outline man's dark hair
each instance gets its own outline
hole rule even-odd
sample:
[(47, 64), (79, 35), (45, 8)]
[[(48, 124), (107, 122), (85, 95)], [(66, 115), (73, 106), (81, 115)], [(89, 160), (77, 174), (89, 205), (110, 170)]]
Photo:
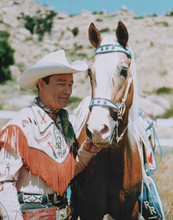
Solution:
[[(49, 81), (50, 75), (48, 76), (47, 76), (41, 79), (47, 84), (49, 83)], [(38, 84), (37, 86), (38, 91), (39, 89)]]
[(44, 81), (45, 81), (46, 85), (47, 83), (48, 85), (50, 76), (51, 75), (47, 76), (41, 79)]

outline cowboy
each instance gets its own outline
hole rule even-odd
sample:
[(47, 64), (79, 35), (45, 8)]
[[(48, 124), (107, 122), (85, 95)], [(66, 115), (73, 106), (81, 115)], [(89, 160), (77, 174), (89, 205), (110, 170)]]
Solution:
[(65, 193), (72, 178), (84, 169), (92, 158), (100, 149), (99, 147), (94, 145), (90, 140), (86, 140), (83, 145), (79, 148), (74, 134), (73, 128), (68, 119), (68, 114), (65, 108), (72, 92), (73, 78), (73, 73), (78, 73), (87, 70), (87, 64), (82, 61), (76, 61), (69, 64), (65, 55), (64, 49), (51, 53), (44, 57), (37, 63), (29, 68), (20, 76), (19, 81), (20, 86), (25, 89), (31, 89), (38, 88), (38, 95), (29, 106), (21, 110), (2, 130), (0, 134), (0, 215), (4, 220), (9, 219), (40, 219), (44, 216), (48, 219), (67, 219), (66, 209), (67, 201)]

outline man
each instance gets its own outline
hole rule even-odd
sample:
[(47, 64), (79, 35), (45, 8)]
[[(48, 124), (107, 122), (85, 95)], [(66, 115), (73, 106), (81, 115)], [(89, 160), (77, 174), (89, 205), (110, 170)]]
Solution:
[(69, 184), (71, 179), (85, 168), (90, 160), (101, 148), (94, 145), (88, 139), (79, 149), (76, 141), (72, 126), (68, 119), (68, 114), (65, 108), (72, 92), (73, 78), (73, 73), (78, 73), (87, 70), (87, 64), (82, 61), (76, 61), (70, 64), (67, 61), (64, 50), (60, 50), (52, 53), (42, 58), (39, 62), (32, 66), (23, 73), (19, 79), (20, 86), (25, 89), (31, 89), (38, 88), (38, 97), (34, 99), (31, 105), (21, 110), (5, 127), (0, 134), (0, 213), (3, 219), (18, 220), (23, 219), (42, 219), (43, 215), (47, 219), (60, 219), (66, 219), (66, 209), (61, 209), (66, 207), (66, 203), (65, 192)]

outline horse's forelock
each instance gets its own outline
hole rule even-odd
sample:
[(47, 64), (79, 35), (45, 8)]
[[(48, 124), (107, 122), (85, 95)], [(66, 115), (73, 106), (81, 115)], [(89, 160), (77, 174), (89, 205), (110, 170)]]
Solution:
[(104, 36), (101, 42), (101, 45), (110, 44), (116, 44), (117, 42), (115, 35), (108, 35)]

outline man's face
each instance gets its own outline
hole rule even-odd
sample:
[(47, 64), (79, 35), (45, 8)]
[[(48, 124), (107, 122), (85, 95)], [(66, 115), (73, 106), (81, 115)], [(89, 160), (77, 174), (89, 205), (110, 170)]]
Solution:
[(39, 93), (40, 99), (45, 105), (53, 110), (59, 110), (67, 106), (68, 101), (72, 92), (73, 78), (73, 74), (57, 74), (50, 76), (49, 81), (49, 83), (47, 85), (41, 78), (38, 82), (39, 89)]

